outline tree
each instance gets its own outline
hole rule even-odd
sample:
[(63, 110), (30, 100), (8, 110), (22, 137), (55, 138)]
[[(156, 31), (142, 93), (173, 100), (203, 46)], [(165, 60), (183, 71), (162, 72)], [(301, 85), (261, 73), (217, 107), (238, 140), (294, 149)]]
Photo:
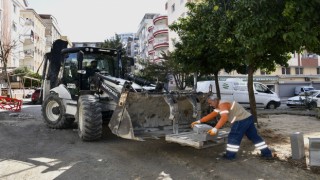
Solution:
[(180, 47), (184, 49), (185, 54), (191, 54), (193, 51), (193, 57), (197, 57), (200, 60), (193, 66), (203, 73), (209, 73), (216, 74), (222, 69), (229, 71), (234, 69), (241, 73), (248, 74), (248, 87), (251, 110), (252, 114), (256, 117), (256, 107), (253, 89), (253, 75), (256, 70), (261, 69), (268, 71), (274, 71), (277, 65), (286, 66), (289, 59), (289, 54), (295, 47), (284, 39), (287, 35), (288, 21), (283, 14), (286, 2), (275, 0), (268, 1), (264, 0), (208, 0), (198, 4), (190, 3), (188, 5), (190, 11), (187, 17), (181, 19), (170, 28), (177, 32), (182, 42)]
[(152, 63), (148, 61), (146, 61), (140, 60), (139, 62), (144, 68), (137, 74), (138, 76), (151, 82), (156, 82), (160, 81), (161, 82), (166, 82), (167, 80), (168, 68), (162, 62), (160, 63)]
[(102, 48), (108, 48), (117, 49), (121, 56), (117, 58), (121, 59), (119, 60), (121, 61), (117, 62), (120, 68), (119, 71), (119, 75), (120, 77), (124, 77), (127, 72), (127, 68), (130, 64), (130, 59), (127, 55), (126, 49), (124, 48), (123, 47), (120, 36), (117, 34), (115, 34), (115, 37), (110, 39), (105, 40), (103, 44), (102, 43)]
[(3, 76), (5, 80), (8, 84), (8, 88), (10, 97), (12, 97), (11, 86), (9, 75), (7, 69), (8, 65), (8, 61), (10, 57), (11, 55), (12, 57), (13, 51), (14, 49), (17, 45), (16, 41), (6, 41), (5, 39), (1, 39), (0, 42), (0, 61), (3, 66)]
[(185, 18), (181, 18), (176, 22), (170, 26), (170, 29), (174, 31), (179, 35), (180, 41), (175, 44), (175, 50), (173, 53), (176, 60), (192, 71), (204, 75), (214, 74), (216, 87), (217, 96), (221, 98), (218, 80), (218, 74), (220, 70), (224, 69), (229, 72), (238, 67), (238, 61), (235, 61), (235, 53), (228, 53), (224, 52), (219, 49), (219, 44), (216, 37), (219, 36), (219, 32), (221, 17), (221, 11), (213, 11), (211, 2), (205, 1), (202, 3), (186, 3), (189, 10), (188, 16)]
[(183, 56), (181, 56), (177, 55), (177, 52), (169, 53), (171, 52), (167, 53), (162, 53), (162, 56), (165, 61), (162, 62), (162, 63), (165, 68), (167, 72), (167, 76), (170, 75), (172, 75), (174, 79), (176, 85), (179, 90), (184, 90), (187, 86), (189, 83), (187, 82), (191, 73), (190, 68), (183, 63), (180, 63), (179, 59)]
[(287, 30), (284, 35), (283, 38), (289, 43), (293, 46), (293, 50), (297, 51), (306, 50), (319, 54), (320, 54), (320, 23), (319, 25), (320, 19), (320, 14), (318, 10), (320, 6), (320, 1), (316, 0), (305, 1), (301, 0), (286, 0), (285, 3), (285, 7), (283, 11), (283, 15), (288, 22)]
[(38, 73), (31, 72), (33, 71), (26, 67), (19, 67), (13, 70), (13, 75), (20, 77), (20, 78), (22, 81), (23, 87), (31, 87), (31, 80), (28, 78), (32, 78), (37, 79), (40, 81), (41, 77)]

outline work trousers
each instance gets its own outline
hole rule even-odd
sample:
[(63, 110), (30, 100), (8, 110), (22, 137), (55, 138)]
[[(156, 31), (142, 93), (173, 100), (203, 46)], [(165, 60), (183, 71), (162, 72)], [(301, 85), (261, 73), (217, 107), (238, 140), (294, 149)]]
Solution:
[(231, 128), (231, 130), (228, 136), (228, 141), (227, 146), (226, 153), (225, 157), (228, 159), (233, 159), (235, 158), (240, 146), (241, 141), (244, 135), (246, 135), (250, 141), (251, 140), (254, 143), (255, 147), (261, 151), (261, 155), (264, 157), (272, 157), (272, 154), (270, 150), (263, 139), (259, 136), (256, 128), (254, 124), (254, 119), (252, 115), (247, 118), (243, 120), (237, 121), (234, 122)]

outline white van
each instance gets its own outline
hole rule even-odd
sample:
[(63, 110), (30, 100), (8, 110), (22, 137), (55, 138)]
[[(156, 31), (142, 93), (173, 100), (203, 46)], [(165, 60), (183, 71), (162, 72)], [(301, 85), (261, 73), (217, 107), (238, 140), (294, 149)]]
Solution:
[[(222, 100), (223, 99), (232, 101), (236, 101), (240, 104), (247, 108), (251, 107), (250, 106), (249, 95), (247, 88), (247, 82), (246, 82), (232, 78), (230, 79), (225, 80), (227, 81), (219, 81), (220, 91)], [(270, 90), (267, 86), (263, 84), (258, 82), (254, 82), (253, 85), (256, 103), (256, 107), (271, 109), (275, 109), (280, 106), (281, 102), (280, 99), (276, 93)], [(209, 92), (210, 85), (212, 86), (212, 90), (213, 94), (216, 94), (216, 90), (215, 83), (214, 81), (201, 81), (197, 82), (197, 92), (201, 92), (205, 93)]]
[(300, 94), (302, 92), (306, 92), (311, 90), (315, 90), (314, 87), (310, 86), (297, 86), (296, 88), (295, 86), (295, 91), (294, 95), (296, 95), (296, 96)]

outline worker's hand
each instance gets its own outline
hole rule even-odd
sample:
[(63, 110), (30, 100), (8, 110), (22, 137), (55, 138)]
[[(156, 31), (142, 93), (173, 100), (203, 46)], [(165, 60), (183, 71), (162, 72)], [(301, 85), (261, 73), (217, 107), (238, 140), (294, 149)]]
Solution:
[(210, 134), (212, 136), (216, 135), (218, 131), (217, 128), (213, 128), (206, 133)]
[(194, 125), (199, 124), (201, 124), (200, 120), (196, 120), (198, 121), (193, 121), (195, 122), (191, 123), (191, 126), (193, 129)]

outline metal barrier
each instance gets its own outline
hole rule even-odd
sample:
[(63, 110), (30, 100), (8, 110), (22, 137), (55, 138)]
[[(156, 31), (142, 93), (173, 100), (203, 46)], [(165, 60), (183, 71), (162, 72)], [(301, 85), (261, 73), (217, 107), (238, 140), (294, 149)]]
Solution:
[(6, 96), (0, 96), (0, 109), (3, 109), (13, 111), (21, 111), (22, 101), (23, 100), (19, 100), (14, 98), (4, 97)]

